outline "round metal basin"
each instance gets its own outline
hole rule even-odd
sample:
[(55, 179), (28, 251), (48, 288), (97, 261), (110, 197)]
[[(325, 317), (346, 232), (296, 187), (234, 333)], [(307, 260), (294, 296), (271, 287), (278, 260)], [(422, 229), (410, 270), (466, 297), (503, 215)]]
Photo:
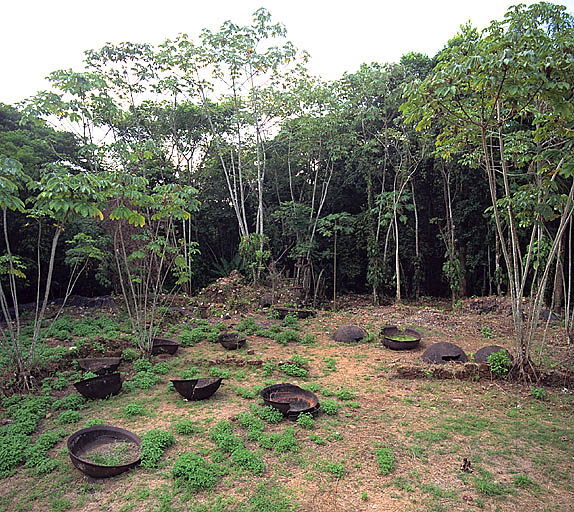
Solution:
[(223, 332), (219, 335), (218, 340), (222, 346), (228, 350), (235, 350), (239, 348), (244, 346), (246, 342), (246, 338), (242, 338), (236, 333)]
[(74, 386), (80, 394), (89, 399), (101, 399), (113, 395), (117, 395), (121, 389), (122, 385), (122, 381), (119, 373), (115, 373), (113, 374), (103, 375), (79, 381), (73, 384)]
[(483, 347), (477, 351), (474, 357), (474, 361), (477, 363), (488, 363), (488, 357), (492, 354), (502, 351), (506, 353), (511, 361), (514, 360), (512, 356), (508, 351), (508, 350), (503, 347), (495, 345), (491, 345), (489, 346)]
[(265, 405), (271, 406), (280, 411), (287, 417), (292, 420), (296, 420), (300, 414), (309, 412), (314, 414), (319, 410), (320, 406), (317, 396), (310, 391), (302, 389), (298, 386), (287, 383), (283, 383), (270, 386), (262, 390), (260, 394), (264, 401)]
[(223, 378), (202, 378), (198, 379), (171, 380), (176, 390), (180, 395), (189, 400), (202, 400), (211, 397), (219, 388), (222, 382)]
[(447, 342), (440, 342), (432, 345), (423, 353), (422, 358), (425, 362), (437, 364), (445, 364), (449, 362), (467, 362), (468, 358), (464, 351), (457, 345)]
[(101, 358), (83, 358), (77, 359), (78, 364), (81, 369), (95, 373), (99, 375), (107, 373), (111, 373), (118, 369), (121, 362), (121, 357), (103, 357)]
[[(140, 461), (140, 451), (141, 439), (133, 433), (121, 428), (110, 426), (94, 426), (77, 431), (68, 438), (67, 443), (68, 452), (73, 464), (81, 471), (87, 475), (94, 478), (106, 478), (118, 475), (136, 466)], [(125, 462), (115, 465), (105, 465), (97, 464), (89, 460), (89, 454), (97, 449), (119, 442), (125, 442), (130, 443), (136, 446), (133, 456)]]
[(174, 355), (182, 344), (178, 341), (166, 338), (152, 338), (152, 347), (151, 354), (154, 355), (165, 354)]
[(418, 331), (409, 328), (402, 330), (395, 326), (386, 326), (382, 328), (382, 341), (384, 346), (394, 350), (409, 350), (418, 347), (422, 336)]

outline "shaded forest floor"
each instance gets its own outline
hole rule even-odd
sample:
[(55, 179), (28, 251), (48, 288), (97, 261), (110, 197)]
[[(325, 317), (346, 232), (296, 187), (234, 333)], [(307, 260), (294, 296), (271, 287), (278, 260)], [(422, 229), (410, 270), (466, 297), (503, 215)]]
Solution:
[[(428, 299), (416, 305), (372, 307), (366, 297), (342, 297), (339, 312), (321, 311), (314, 317), (291, 324), (300, 339), (283, 345), (265, 336), (249, 334), (246, 347), (230, 353), (205, 338), (179, 350), (175, 356), (159, 356), (151, 359), (158, 371), (149, 390), (127, 385), (117, 397), (85, 404), (74, 423), (61, 425), (56, 410), (42, 418), (38, 433), (63, 428), (68, 435), (93, 419), (142, 434), (155, 427), (175, 433), (176, 444), (166, 450), (157, 470), (139, 468), (109, 480), (92, 480), (78, 471), (68, 459), (64, 437), (47, 455), (56, 461), (55, 470), (44, 476), (33, 467), (19, 467), (14, 474), (0, 480), (0, 510), (163, 511), (375, 511), (574, 511), (574, 459), (573, 390), (562, 387), (524, 386), (494, 378), (436, 379), (420, 357), (426, 347), (441, 340), (459, 344), (469, 356), (483, 346), (495, 344), (512, 349), (512, 321), (503, 305), (483, 315), (476, 308), (476, 301), (466, 301), (453, 311), (448, 303)], [(263, 448), (238, 419), (238, 415), (258, 409), (257, 391), (264, 385), (288, 381), (315, 391), (321, 402), (331, 401), (339, 408), (335, 415), (320, 413), (311, 429), (284, 419), (280, 424), (266, 423), (264, 432), (281, 435), (293, 427), (297, 443), (284, 451)], [(50, 338), (48, 345), (68, 347), (81, 345), (81, 355), (114, 355), (130, 344), (125, 321), (118, 312), (68, 308), (69, 335)], [(199, 325), (226, 328), (250, 317), (262, 329), (281, 325), (281, 320), (270, 318), (266, 311), (232, 309), (224, 302), (210, 301), (210, 318), (199, 324), (185, 302), (173, 309), (163, 334), (175, 338)], [(176, 458), (184, 452), (198, 453), (217, 466), (218, 479), (212, 489), (191, 493), (176, 485), (171, 473)], [(234, 431), (264, 463), (264, 474), (255, 474), (218, 450), (208, 433), (219, 420), (229, 420)], [(223, 384), (212, 398), (199, 402), (186, 402), (172, 389), (168, 380), (195, 366), (201, 376), (224, 376)], [(545, 347), (536, 346), (535, 355), (547, 369), (571, 369), (573, 350), (566, 342), (559, 322), (550, 327)], [(423, 335), (422, 346), (414, 351), (391, 351), (380, 345), (379, 328), (391, 324), (417, 328)], [(64, 382), (50, 390), (55, 399), (75, 392), (71, 384), (79, 376), (70, 355), (50, 364), (44, 385)], [(80, 343), (72, 327), (97, 314), (109, 318), (115, 342), (107, 344), (105, 328), (98, 339)], [(356, 324), (370, 333), (365, 342), (350, 345), (336, 343), (330, 338), (338, 326)], [(295, 362), (309, 373), (304, 378), (288, 376), (282, 368), (284, 362)], [(422, 378), (403, 379), (397, 369), (406, 366), (427, 369)], [(123, 362), (120, 370), (126, 382), (138, 382), (132, 362)], [(176, 434), (176, 425), (185, 418), (195, 425), (191, 435)], [(230, 318), (222, 320), (218, 314), (229, 310)], [(141, 414), (128, 414), (133, 403)], [(2, 410), (3, 423), (11, 420)], [(464, 458), (471, 462), (463, 469)]]

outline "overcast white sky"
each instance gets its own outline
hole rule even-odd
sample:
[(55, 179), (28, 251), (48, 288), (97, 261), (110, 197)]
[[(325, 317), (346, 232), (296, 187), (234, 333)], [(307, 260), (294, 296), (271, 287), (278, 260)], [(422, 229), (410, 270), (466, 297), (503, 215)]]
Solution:
[[(484, 28), (491, 19), (501, 19), (509, 6), (520, 2), (516, 0), (237, 0), (89, 0), (3, 0), (1, 4), (2, 28), (0, 32), (0, 102), (15, 103), (48, 86), (44, 78), (53, 70), (66, 68), (81, 69), (84, 50), (101, 47), (106, 42), (118, 43), (124, 41), (157, 43), (183, 32), (195, 39), (203, 28), (217, 30), (223, 21), (229, 19), (238, 24), (249, 24), (253, 11), (263, 6), (271, 12), (273, 19), (286, 25), (289, 39), (299, 48), (311, 53), (310, 71), (326, 79), (336, 79), (346, 71), (355, 72), (362, 62), (393, 62), (411, 50), (433, 55), (456, 33), (460, 25), (469, 20), (477, 27)], [(563, 0), (555, 2), (566, 6), (570, 12), (574, 12), (574, 0)]]

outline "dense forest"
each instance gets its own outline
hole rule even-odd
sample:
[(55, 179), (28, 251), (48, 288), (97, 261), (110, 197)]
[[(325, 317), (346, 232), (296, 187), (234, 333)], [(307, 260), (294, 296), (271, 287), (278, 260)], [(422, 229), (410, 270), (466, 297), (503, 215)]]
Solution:
[[(511, 297), (519, 343), (526, 361), (533, 334), (528, 327), (544, 303), (571, 316), (572, 215), (574, 155), (574, 20), (563, 7), (544, 3), (511, 8), (505, 17), (481, 31), (467, 24), (433, 57), (411, 52), (395, 63), (371, 63), (330, 83), (309, 75), (305, 67), (307, 56), (286, 39), (286, 29), (261, 8), (247, 27), (227, 22), (217, 31), (205, 30), (194, 40), (183, 34), (158, 46), (132, 43), (111, 44), (85, 53), (85, 70), (57, 70), (48, 77), (52, 87), (16, 106), (0, 105), (0, 201), (3, 231), (0, 263), (3, 314), (9, 315), (15, 301), (32, 302), (68, 294), (101, 295), (110, 292), (132, 298), (132, 307), (145, 291), (169, 292), (180, 287), (190, 294), (235, 269), (257, 282), (279, 274), (295, 278), (308, 302), (332, 300), (340, 292), (370, 293), (373, 303), (449, 295), (453, 302), (470, 295), (505, 294)], [(523, 297), (530, 297), (533, 308), (523, 311)]]

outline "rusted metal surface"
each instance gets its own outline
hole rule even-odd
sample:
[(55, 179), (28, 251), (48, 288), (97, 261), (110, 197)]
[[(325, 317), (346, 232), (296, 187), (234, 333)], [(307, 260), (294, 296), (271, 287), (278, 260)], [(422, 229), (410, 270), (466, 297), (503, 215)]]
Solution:
[(508, 350), (501, 346), (493, 345), (483, 347), (477, 351), (474, 357), (474, 361), (477, 363), (488, 363), (488, 357), (492, 354), (502, 351), (506, 353), (511, 361), (514, 360), (512, 356), (508, 351)]
[(314, 414), (318, 412), (320, 405), (317, 396), (310, 391), (302, 389), (298, 386), (288, 383), (283, 383), (270, 386), (262, 390), (260, 394), (263, 399), (265, 404), (273, 407), (282, 412), (284, 416), (292, 420), (296, 420), (301, 413), (310, 413)]
[(82, 380), (74, 383), (74, 386), (80, 394), (89, 399), (101, 399), (109, 396), (118, 394), (122, 386), (122, 381), (119, 373), (112, 374), (104, 375)]
[(358, 342), (365, 337), (365, 331), (359, 327), (354, 325), (347, 325), (338, 328), (335, 332), (332, 337), (335, 341), (345, 343), (354, 343)]
[[(140, 461), (139, 448), (141, 445), (141, 439), (133, 433), (121, 428), (110, 426), (94, 426), (77, 431), (68, 438), (67, 443), (68, 452), (74, 466), (87, 475), (94, 478), (106, 478), (118, 475), (136, 466)], [(123, 464), (112, 466), (96, 464), (90, 461), (86, 458), (91, 450), (106, 444), (119, 442), (127, 442), (136, 445), (137, 449), (137, 455), (131, 460)]]
[(118, 369), (121, 362), (121, 357), (103, 357), (101, 358), (83, 358), (77, 359), (78, 364), (81, 369), (95, 373), (99, 375), (107, 373), (111, 373)]
[(237, 333), (229, 332), (223, 332), (219, 334), (218, 340), (222, 346), (228, 350), (234, 350), (239, 348), (245, 345), (246, 339), (245, 337), (240, 337)]
[(423, 353), (422, 358), (424, 362), (438, 364), (445, 364), (449, 362), (457, 362), (464, 363), (468, 361), (468, 358), (464, 351), (458, 346), (452, 343), (446, 342), (440, 342), (432, 345)]
[(182, 344), (178, 341), (166, 338), (161, 338), (157, 337), (152, 339), (152, 348), (151, 355), (167, 354), (174, 355)]
[[(419, 346), (422, 337), (420, 333), (414, 329), (409, 328), (402, 330), (395, 326), (384, 326), (381, 333), (383, 345), (394, 350), (410, 350)], [(397, 339), (401, 336), (408, 336), (417, 339), (409, 340), (405, 340)]]
[(202, 400), (211, 397), (219, 388), (222, 382), (223, 378), (202, 378), (198, 379), (171, 380), (176, 390), (180, 395), (189, 400)]

